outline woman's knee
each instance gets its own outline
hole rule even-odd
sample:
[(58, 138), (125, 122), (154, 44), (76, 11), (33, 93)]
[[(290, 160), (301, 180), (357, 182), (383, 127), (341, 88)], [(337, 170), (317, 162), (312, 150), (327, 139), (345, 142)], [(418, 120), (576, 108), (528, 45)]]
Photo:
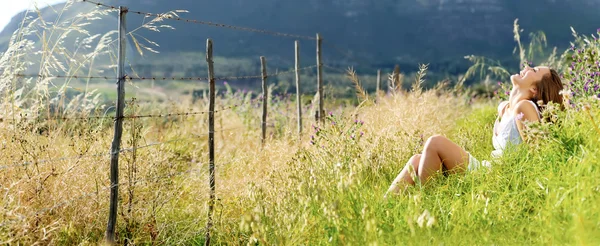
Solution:
[(437, 134), (428, 138), (424, 146), (425, 150), (435, 150), (439, 149), (439, 146), (445, 141), (447, 141), (447, 138), (442, 135)]
[(416, 154), (414, 155), (409, 159), (408, 163), (414, 166), (418, 166), (419, 163), (421, 158), (422, 154)]

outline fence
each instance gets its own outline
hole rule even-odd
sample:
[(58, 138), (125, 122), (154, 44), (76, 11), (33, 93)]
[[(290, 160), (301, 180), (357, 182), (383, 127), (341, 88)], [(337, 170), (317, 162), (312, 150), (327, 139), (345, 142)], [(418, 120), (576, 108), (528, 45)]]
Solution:
[[(125, 183), (119, 181), (119, 157), (122, 153), (184, 140), (180, 139), (152, 143), (127, 149), (121, 148), (121, 139), (123, 132), (123, 121), (141, 118), (156, 118), (178, 116), (208, 115), (208, 127), (207, 132), (204, 136), (208, 136), (208, 166), (210, 195), (209, 196), (205, 241), (205, 245), (209, 245), (211, 238), (211, 229), (213, 225), (213, 213), (216, 196), (215, 195), (215, 114), (220, 112), (238, 107), (240, 105), (233, 105), (219, 109), (215, 109), (215, 80), (261, 79), (262, 85), (262, 105), (261, 130), (261, 144), (265, 144), (266, 139), (268, 94), (268, 79), (282, 74), (295, 73), (295, 78), (297, 113), (297, 131), (299, 140), (302, 135), (302, 119), (301, 80), (300, 71), (316, 68), (317, 72), (316, 91), (318, 98), (318, 108), (315, 115), (315, 121), (322, 124), (324, 117), (323, 67), (344, 73), (344, 69), (328, 66), (322, 62), (323, 43), (349, 58), (355, 60), (355, 58), (332, 43), (326, 41), (318, 34), (314, 37), (236, 26), (183, 18), (169, 14), (158, 14), (140, 11), (134, 11), (122, 6), (118, 7), (87, 0), (80, 1), (93, 4), (101, 8), (117, 10), (119, 15), (118, 30), (117, 77), (101, 76), (46, 76), (38, 74), (15, 74), (16, 77), (41, 78), (89, 79), (112, 80), (117, 80), (117, 95), (115, 116), (61, 117), (51, 117), (29, 116), (30, 119), (41, 120), (74, 120), (107, 119), (114, 120), (114, 134), (109, 153), (98, 153), (19, 163), (11, 163), (0, 166), (0, 170), (31, 165), (70, 160), (77, 160), (89, 158), (110, 157), (110, 185), (100, 191), (110, 190), (110, 206), (105, 236), (108, 243), (114, 244), (117, 216), (119, 187)], [(280, 37), (298, 39), (294, 42), (295, 60), (294, 68), (286, 71), (267, 74), (267, 60), (265, 56), (260, 56), (261, 68), (261, 75), (222, 77), (215, 77), (214, 73), (213, 50), (213, 40), (207, 39), (206, 45), (206, 61), (208, 69), (208, 77), (172, 77), (138, 76), (133, 77), (125, 74), (126, 46), (126, 17), (128, 13), (193, 24), (206, 25), (238, 31), (252, 32)], [(130, 115), (125, 115), (124, 111), (125, 103), (125, 82), (134, 80), (177, 81), (207, 81), (209, 85), (209, 107), (207, 111)], [(300, 44), (298, 40), (316, 41), (316, 65), (300, 67)], [(34, 216), (52, 211), (57, 208), (99, 193), (95, 192), (80, 194), (71, 199), (37, 211), (29, 216)], [(378, 95), (381, 81), (381, 71), (378, 69), (376, 94)], [(190, 170), (169, 175), (169, 176), (185, 174), (196, 170)], [(8, 221), (0, 224), (2, 226), (12, 222)], [(0, 120), (13, 121), (18, 119), (4, 119)], [(221, 129), (220, 131), (235, 130), (233, 129)]]

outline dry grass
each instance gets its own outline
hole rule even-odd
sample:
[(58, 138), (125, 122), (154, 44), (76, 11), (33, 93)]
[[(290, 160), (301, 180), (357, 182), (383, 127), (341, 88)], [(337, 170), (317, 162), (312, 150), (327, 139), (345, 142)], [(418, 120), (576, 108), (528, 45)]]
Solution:
[[(26, 243), (46, 243), (96, 241), (101, 240), (107, 216), (109, 186), (108, 151), (112, 137), (112, 127), (108, 123), (70, 121), (47, 125), (43, 132), (32, 122), (16, 128), (6, 120), (1, 131), (3, 142), (2, 158), (9, 165), (4, 169), (1, 181), (4, 192), (2, 215), (6, 224), (0, 232), (4, 240)], [(202, 222), (185, 231), (179, 225), (195, 221), (201, 222), (206, 219), (207, 179), (207, 157), (206, 120), (204, 116), (126, 121), (123, 149), (155, 142), (178, 141), (137, 150), (134, 164), (132, 152), (123, 152), (120, 163), (121, 172), (119, 231), (124, 241), (124, 235), (137, 242), (157, 240), (175, 240), (173, 233), (184, 234), (180, 241), (200, 235)], [(295, 120), (293, 115), (283, 115), (287, 120), (269, 129), (270, 138), (264, 148), (260, 148), (258, 123), (259, 109), (248, 106), (218, 113), (216, 129), (234, 129), (216, 133), (217, 195), (224, 207), (217, 207), (217, 214), (223, 213), (221, 220), (233, 223), (249, 209), (235, 202), (249, 199), (251, 185), (268, 189), (272, 184), (266, 178), (289, 171), (294, 164), (291, 160), (299, 149), (308, 147), (309, 132), (302, 143), (294, 142)], [(402, 143), (415, 142), (434, 133), (445, 133), (452, 125), (459, 100), (451, 96), (438, 97), (433, 90), (420, 94), (410, 94), (387, 97), (378, 104), (358, 110), (347, 108), (335, 113), (347, 115), (350, 120), (352, 114), (365, 121), (364, 134), (374, 141), (384, 138), (399, 144), (388, 147), (395, 160), (408, 155), (413, 149)], [(198, 105), (178, 106), (155, 109), (164, 112), (201, 111), (207, 107), (202, 102)], [(273, 105), (271, 116), (276, 119), (279, 112), (294, 105), (290, 102)], [(43, 162), (41, 160), (102, 154), (105, 155)], [(243, 100), (244, 96), (221, 99), (233, 104), (236, 99)], [(143, 111), (147, 106), (139, 105), (136, 110)], [(26, 166), (15, 165), (24, 162), (32, 162)], [(378, 162), (389, 164), (389, 160), (382, 159)], [(304, 129), (312, 129), (308, 122)], [(178, 217), (182, 221), (172, 221)], [(467, 110), (463, 103), (462, 111)]]

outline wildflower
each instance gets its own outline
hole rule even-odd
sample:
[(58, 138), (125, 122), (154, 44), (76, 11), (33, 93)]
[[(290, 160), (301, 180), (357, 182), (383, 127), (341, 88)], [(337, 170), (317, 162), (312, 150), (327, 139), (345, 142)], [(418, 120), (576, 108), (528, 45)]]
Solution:
[(332, 117), (333, 116), (333, 112), (330, 111), (329, 113), (329, 117)]
[(585, 83), (583, 88), (586, 93), (588, 92), (589, 86), (588, 87), (589, 82), (587, 82)]
[(364, 134), (364, 132), (360, 132), (360, 136), (361, 138)]
[(224, 85), (228, 85), (228, 82), (226, 81), (223, 82)]
[(594, 92), (598, 91), (600, 89), (600, 85), (598, 84), (594, 85), (594, 89), (593, 87)]

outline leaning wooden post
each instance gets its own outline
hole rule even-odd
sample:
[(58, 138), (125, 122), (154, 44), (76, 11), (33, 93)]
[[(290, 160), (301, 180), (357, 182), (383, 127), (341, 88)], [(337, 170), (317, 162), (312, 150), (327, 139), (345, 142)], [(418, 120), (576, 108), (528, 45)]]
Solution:
[(376, 87), (375, 94), (377, 100), (379, 98), (379, 94), (381, 81), (381, 69), (378, 69), (377, 72), (377, 76)]
[(393, 84), (393, 90), (395, 94), (401, 86), (400, 84), (399, 86), (400, 80), (400, 66), (397, 64), (396, 64), (394, 69)]
[(116, 115), (114, 127), (114, 137), (111, 145), (110, 180), (110, 195), (109, 216), (105, 236), (107, 243), (112, 244), (116, 243), (115, 233), (118, 204), (118, 191), (119, 185), (118, 164), (123, 126), (123, 116), (125, 96), (125, 81), (124, 68), (126, 41), (126, 13), (128, 12), (128, 8), (121, 6), (119, 8), (119, 17), (118, 26), (119, 32), (118, 37), (119, 41), (118, 46), (118, 60), (117, 75), (118, 73), (117, 90)]
[(316, 48), (317, 46), (317, 52), (316, 56), (317, 62), (317, 80), (318, 88), (319, 102), (319, 106), (317, 115), (317, 119), (322, 122), (324, 122), (324, 107), (323, 92), (322, 71), (322, 65), (321, 55), (322, 51), (321, 47), (322, 41), (320, 34), (317, 33), (317, 38), (316, 36), (317, 43)]
[(261, 126), (262, 130), (261, 141), (262, 145), (264, 145), (266, 137), (267, 115), (268, 94), (267, 81), (266, 60), (264, 56), (261, 56), (260, 59), (261, 64), (262, 80), (263, 102), (263, 106), (262, 119)]
[(302, 132), (302, 111), (301, 96), (300, 77), (299, 68), (300, 70), (299, 51), (299, 42), (297, 39), (295, 42), (295, 69), (296, 81), (297, 103), (297, 113), (298, 121), (297, 119), (298, 126), (298, 130), (299, 140), (301, 140)]
[(213, 209), (215, 202), (215, 177), (214, 144), (214, 119), (215, 97), (215, 82), (214, 75), (213, 52), (212, 39), (207, 39), (206, 50), (206, 59), (208, 67), (209, 91), (209, 108), (208, 112), (209, 120), (208, 140), (209, 154), (209, 182), (210, 190), (208, 212), (208, 218), (207, 222), (206, 231), (205, 245), (210, 245), (210, 235), (212, 224)]

